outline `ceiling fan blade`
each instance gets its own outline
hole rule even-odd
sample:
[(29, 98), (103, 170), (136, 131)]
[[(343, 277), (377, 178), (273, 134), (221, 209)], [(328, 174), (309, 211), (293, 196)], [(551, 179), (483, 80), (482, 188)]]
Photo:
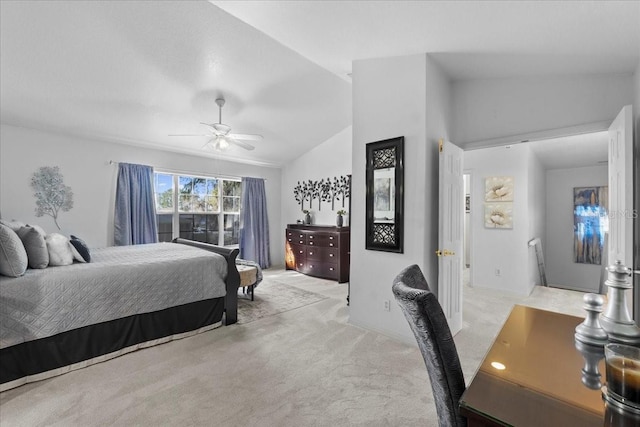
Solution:
[(195, 136), (199, 137), (208, 136), (213, 136), (209, 134), (170, 134), (167, 136), (176, 137), (190, 137)]
[(229, 137), (225, 138), (230, 144), (234, 144), (238, 146), (247, 150), (253, 150), (256, 148), (255, 147), (245, 142)]
[(241, 139), (242, 140), (259, 141), (263, 139), (263, 135), (253, 134), (238, 134), (234, 133), (232, 134), (226, 135), (237, 140)]

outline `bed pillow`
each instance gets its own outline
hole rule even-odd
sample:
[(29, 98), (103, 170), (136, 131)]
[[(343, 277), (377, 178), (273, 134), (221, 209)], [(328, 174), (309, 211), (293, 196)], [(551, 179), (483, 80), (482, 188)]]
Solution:
[(27, 224), (17, 221), (8, 221), (0, 219), (0, 224), (2, 224), (10, 228), (16, 233), (23, 227)]
[(40, 227), (33, 227), (28, 225), (21, 228), (17, 233), (23, 244), (28, 257), (28, 267), (36, 269), (45, 269), (49, 264), (49, 255), (45, 238), (45, 234)]
[(68, 238), (58, 233), (51, 233), (46, 236), (46, 242), (49, 255), (49, 266), (57, 266), (72, 265), (74, 258), (70, 243)]
[(0, 224), (0, 274), (11, 277), (17, 277), (21, 276), (25, 273), (28, 263), (28, 259), (26, 251), (18, 235), (8, 226), (4, 224)]
[(71, 238), (70, 242), (73, 247), (79, 254), (83, 260), (82, 262), (90, 262), (91, 258), (89, 249), (86, 243), (81, 239), (71, 234)]

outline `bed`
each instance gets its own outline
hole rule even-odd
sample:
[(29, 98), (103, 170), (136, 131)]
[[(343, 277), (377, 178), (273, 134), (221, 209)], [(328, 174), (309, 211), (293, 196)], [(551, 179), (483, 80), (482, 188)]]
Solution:
[(239, 276), (235, 263), (239, 251), (182, 239), (168, 243), (91, 249), (91, 263), (28, 270), (21, 278), (0, 277), (0, 391), (61, 374), (143, 348), (213, 329), (223, 324), (229, 325), (237, 322), (237, 296)]

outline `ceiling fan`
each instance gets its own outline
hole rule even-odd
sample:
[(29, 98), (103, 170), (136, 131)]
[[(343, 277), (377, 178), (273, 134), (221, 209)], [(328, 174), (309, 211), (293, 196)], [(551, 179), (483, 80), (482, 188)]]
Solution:
[(205, 136), (210, 138), (201, 148), (210, 148), (219, 151), (226, 151), (232, 144), (248, 150), (254, 150), (255, 146), (243, 141), (259, 141), (263, 139), (262, 135), (254, 134), (245, 134), (231, 133), (231, 127), (222, 123), (222, 108), (226, 102), (222, 97), (214, 100), (219, 107), (219, 122), (212, 124), (201, 122), (201, 124), (209, 127), (209, 133), (203, 134), (171, 134), (168, 136)]

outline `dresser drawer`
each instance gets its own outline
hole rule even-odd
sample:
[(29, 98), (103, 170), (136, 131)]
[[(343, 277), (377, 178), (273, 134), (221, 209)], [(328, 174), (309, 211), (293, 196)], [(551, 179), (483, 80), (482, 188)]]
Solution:
[(287, 229), (285, 235), (286, 242), (291, 243), (289, 244), (306, 245), (307, 243), (307, 233), (298, 231), (299, 230), (293, 230)]
[(305, 264), (306, 269), (305, 273), (307, 274), (334, 280), (338, 280), (338, 269), (337, 264), (321, 262), (317, 262), (312, 260), (307, 260)]
[(315, 247), (307, 246), (307, 250), (306, 253), (307, 259), (312, 260), (326, 262), (337, 262), (339, 255), (339, 251), (337, 248), (321, 247)]
[(302, 260), (306, 259), (306, 247), (303, 245), (295, 244), (291, 244), (290, 246), (293, 254), (296, 260)]
[(325, 234), (317, 233), (310, 233), (307, 237), (307, 245), (314, 247), (321, 247), (326, 246), (327, 238), (329, 237)]

